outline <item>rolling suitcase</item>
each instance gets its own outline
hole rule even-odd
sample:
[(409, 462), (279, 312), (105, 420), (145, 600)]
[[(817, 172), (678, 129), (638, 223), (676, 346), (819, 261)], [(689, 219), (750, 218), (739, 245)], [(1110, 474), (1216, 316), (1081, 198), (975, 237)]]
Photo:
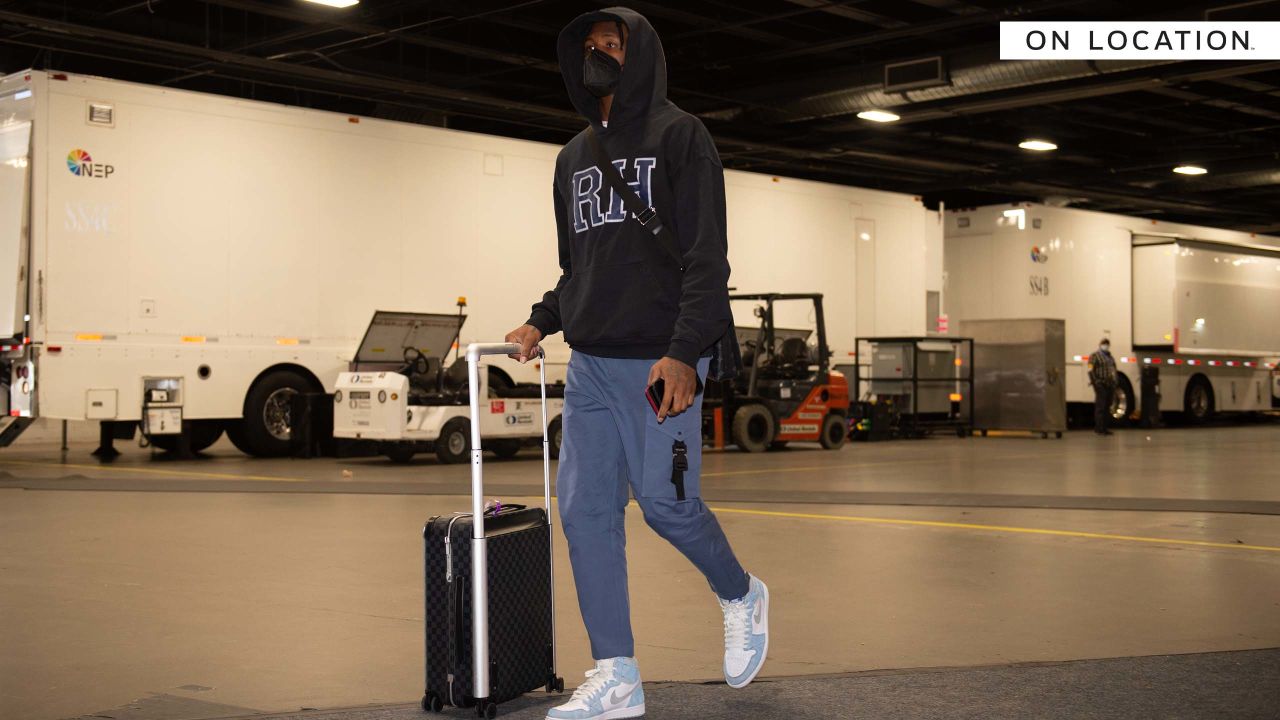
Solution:
[(445, 706), (474, 707), (479, 718), (494, 718), (497, 705), (539, 688), (562, 693), (563, 681), (555, 672), (552, 530), (549, 515), (550, 485), (550, 457), (547, 430), (545, 362), (540, 363), (543, 421), (544, 508), (533, 508), (517, 505), (487, 507), (483, 498), (482, 453), (478, 388), (478, 363), (483, 355), (518, 352), (517, 344), (469, 344), (466, 353), (469, 375), (471, 432), (472, 512), (430, 518), (424, 528), (425, 559), (426, 691), (422, 700), (422, 709), (436, 713)]

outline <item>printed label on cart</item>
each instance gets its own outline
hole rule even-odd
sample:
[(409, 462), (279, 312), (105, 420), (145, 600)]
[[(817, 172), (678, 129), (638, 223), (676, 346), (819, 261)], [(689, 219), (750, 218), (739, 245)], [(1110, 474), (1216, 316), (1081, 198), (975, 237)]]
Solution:
[(798, 418), (804, 420), (821, 420), (823, 416), (821, 413), (814, 413), (802, 412), (798, 414)]
[(505, 413), (505, 401), (501, 400), (495, 400), (490, 402), (491, 410), (491, 414), (500, 414)]
[(818, 433), (818, 425), (803, 424), (783, 423), (781, 426), (781, 434), (803, 434)]
[(517, 415), (517, 420), (518, 424), (533, 424), (533, 415), (529, 413)]

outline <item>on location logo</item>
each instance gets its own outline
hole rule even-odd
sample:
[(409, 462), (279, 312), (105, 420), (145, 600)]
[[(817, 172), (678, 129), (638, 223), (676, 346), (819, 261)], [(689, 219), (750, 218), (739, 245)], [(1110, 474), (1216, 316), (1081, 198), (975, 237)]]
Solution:
[(1040, 246), (1033, 246), (1031, 250), (1031, 258), (1034, 263), (1044, 264), (1048, 262), (1049, 258), (1048, 249)]
[(68, 153), (66, 160), (69, 171), (74, 175), (82, 177), (107, 179), (114, 173), (114, 166), (107, 164), (93, 162), (91, 155), (86, 150), (75, 148)]

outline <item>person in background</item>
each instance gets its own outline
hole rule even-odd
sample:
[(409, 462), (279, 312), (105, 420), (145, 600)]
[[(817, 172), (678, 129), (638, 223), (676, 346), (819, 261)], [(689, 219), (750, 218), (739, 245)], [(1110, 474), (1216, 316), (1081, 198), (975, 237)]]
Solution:
[(1113, 434), (1108, 427), (1113, 397), (1117, 384), (1117, 373), (1115, 361), (1110, 352), (1110, 339), (1103, 337), (1100, 342), (1099, 349), (1089, 356), (1089, 381), (1095, 392), (1095, 432), (1101, 435)]

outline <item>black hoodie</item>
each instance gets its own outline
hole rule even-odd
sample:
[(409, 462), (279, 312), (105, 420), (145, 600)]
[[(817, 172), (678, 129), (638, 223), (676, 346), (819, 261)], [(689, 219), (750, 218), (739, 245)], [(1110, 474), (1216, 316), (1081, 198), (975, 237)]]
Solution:
[[(583, 130), (560, 150), (556, 163), (553, 192), (562, 275), (555, 288), (534, 305), (528, 322), (547, 336), (563, 329), (566, 341), (577, 351), (601, 357), (644, 358), (672, 357), (693, 367), (731, 324), (727, 284), (729, 275), (723, 169), (713, 141), (701, 122), (666, 99), (666, 64), (660, 40), (646, 18), (628, 8), (616, 7), (578, 16), (558, 35), (558, 60), (571, 101), (599, 136), (621, 174), (643, 200), (653, 206), (676, 238), (685, 266), (684, 273), (663, 252), (660, 240), (624, 212), (622, 200), (607, 186)], [(607, 128), (602, 125), (598, 99), (583, 86), (584, 41), (594, 22), (619, 20), (627, 26), (625, 61), (612, 102)]]

